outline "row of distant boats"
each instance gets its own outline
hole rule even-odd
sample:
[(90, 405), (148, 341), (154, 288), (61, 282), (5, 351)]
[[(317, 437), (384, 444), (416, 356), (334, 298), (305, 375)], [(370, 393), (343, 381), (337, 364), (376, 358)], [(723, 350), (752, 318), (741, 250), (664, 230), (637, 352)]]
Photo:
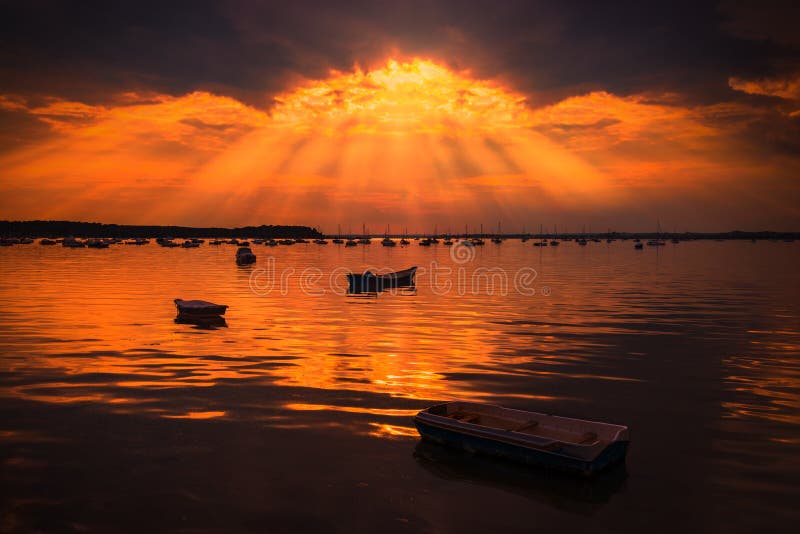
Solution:
[[(263, 245), (271, 247), (313, 243), (318, 245), (337, 244), (349, 247), (373, 244), (372, 238), (365, 236), (357, 238), (351, 237), (346, 238), (338, 237), (330, 239), (318, 238), (310, 240), (302, 238), (286, 238), (282, 239), (260, 238), (245, 240), (235, 239), (212, 239), (207, 242), (211, 246), (230, 245), (248, 247), (254, 245)], [(471, 236), (456, 238), (450, 236), (416, 237), (410, 240), (404, 237), (397, 239), (387, 236), (379, 241), (384, 247), (407, 246), (415, 242), (420, 246), (426, 247), (439, 244), (446, 246), (460, 245), (465, 246), (483, 246), (487, 241), (481, 236)], [(127, 245), (146, 245), (151, 243), (151, 239), (143, 238), (124, 239), (118, 238), (97, 238), (79, 239), (71, 237), (57, 239), (45, 238), (38, 240), (41, 245), (50, 246), (61, 245), (68, 248), (107, 248), (112, 245), (120, 244)], [(559, 246), (563, 242), (574, 242), (581, 246), (585, 246), (592, 242), (599, 243), (604, 241), (596, 237), (533, 238), (529, 236), (517, 238), (523, 243), (533, 240), (533, 247)], [(169, 237), (161, 237), (154, 239), (158, 245), (168, 248), (197, 248), (207, 241), (201, 238), (190, 238), (179, 241)], [(34, 239), (27, 237), (20, 238), (0, 238), (0, 246), (26, 245), (35, 243)], [(638, 238), (632, 238), (635, 249), (641, 249), (645, 246), (663, 246), (668, 243), (662, 238), (650, 239), (645, 242)], [(492, 243), (500, 244), (511, 238), (496, 236), (489, 239)], [(629, 237), (604, 239), (608, 244), (617, 241), (629, 241)], [(681, 241), (677, 238), (670, 238), (671, 243), (676, 244)], [(793, 239), (787, 238), (783, 242), (793, 242)], [(753, 237), (752, 242), (758, 241)]]

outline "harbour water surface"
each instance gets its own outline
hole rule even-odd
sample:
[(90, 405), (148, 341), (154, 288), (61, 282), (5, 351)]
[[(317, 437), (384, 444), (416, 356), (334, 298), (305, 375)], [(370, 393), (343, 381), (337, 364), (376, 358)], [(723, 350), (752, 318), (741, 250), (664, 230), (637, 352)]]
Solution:
[[(597, 529), (611, 531), (748, 531), (796, 526), (800, 493), (800, 248), (796, 243), (698, 241), (634, 250), (632, 241), (538, 248), (515, 240), (452, 252), (443, 245), (386, 248), (375, 242), (350, 248), (337, 245), (252, 246), (259, 259), (254, 266), (236, 267), (232, 245), (191, 249), (115, 245), (101, 250), (21, 245), (0, 249), (0, 531), (351, 531), (358, 530), (456, 532)], [(592, 481), (581, 481), (420, 444), (411, 417), (433, 402), (461, 398), (630, 425), (633, 440), (626, 465)], [(420, 266), (417, 290), (361, 298), (341, 294), (345, 270), (401, 268)], [(175, 323), (175, 297), (229, 304), (225, 325), (213, 328)]]

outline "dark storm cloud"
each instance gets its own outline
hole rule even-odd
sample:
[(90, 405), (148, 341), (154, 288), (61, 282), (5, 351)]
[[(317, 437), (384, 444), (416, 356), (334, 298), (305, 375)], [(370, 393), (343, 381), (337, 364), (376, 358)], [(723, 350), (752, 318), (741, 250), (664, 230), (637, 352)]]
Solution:
[(4, 2), (0, 14), (0, 92), (57, 95), (88, 102), (108, 100), (120, 91), (145, 90), (180, 94), (196, 89), (209, 89), (262, 107), (269, 106), (269, 96), (284, 88), (294, 76), (321, 77), (331, 68), (346, 69), (357, 63), (368, 65), (384, 58), (391, 52), (432, 57), (458, 68), (470, 68), (477, 76), (502, 77), (530, 96), (535, 105), (581, 91), (604, 89), (618, 94), (676, 92), (688, 101), (710, 102), (732, 97), (727, 78), (775, 76), (796, 65), (798, 46), (786, 23), (797, 19), (797, 9), (788, 4), (722, 4), (695, 2), (440, 2), (323, 2), (53, 2)]

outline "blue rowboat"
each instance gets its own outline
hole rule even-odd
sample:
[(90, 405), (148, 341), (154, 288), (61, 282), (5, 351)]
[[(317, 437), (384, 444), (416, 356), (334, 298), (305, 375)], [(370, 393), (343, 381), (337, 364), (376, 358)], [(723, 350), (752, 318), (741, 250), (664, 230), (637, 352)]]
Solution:
[(500, 457), (527, 464), (588, 476), (595, 474), (614, 464), (624, 461), (629, 443), (629, 429), (624, 426), (506, 408), (494, 405), (458, 401), (435, 405), (418, 413), (414, 419), (415, 425), (423, 439), (463, 450)]

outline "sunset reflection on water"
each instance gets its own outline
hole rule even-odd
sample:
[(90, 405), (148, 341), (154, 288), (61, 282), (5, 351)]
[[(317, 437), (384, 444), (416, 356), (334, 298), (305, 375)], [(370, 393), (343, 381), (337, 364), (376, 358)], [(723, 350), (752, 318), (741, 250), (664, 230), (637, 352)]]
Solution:
[[(791, 494), (800, 435), (800, 308), (800, 286), (791, 267), (798, 263), (800, 248), (784, 243), (688, 242), (636, 252), (629, 241), (541, 249), (510, 240), (477, 248), (465, 262), (443, 246), (382, 248), (379, 244), (349, 248), (309, 244), (272, 248), (253, 246), (259, 260), (254, 267), (236, 267), (233, 246), (163, 249), (154, 245), (93, 250), (31, 245), (0, 250), (0, 390), (7, 414), (0, 428), (0, 443), (19, 451), (4, 463), (12, 476), (23, 476), (33, 465), (48, 466), (66, 443), (120, 442), (92, 452), (118, 451), (114, 461), (158, 463), (175, 452), (195, 472), (227, 449), (226, 463), (241, 458), (246, 472), (280, 473), (295, 463), (312, 486), (335, 466), (360, 489), (363, 480), (385, 475), (384, 490), (395, 486), (399, 476), (413, 493), (433, 483), (419, 474), (507, 489), (547, 503), (569, 501), (581, 513), (593, 513), (616, 492), (622, 507), (637, 506), (649, 518), (654, 495), (679, 496), (688, 518), (709, 509), (706, 496), (714, 494), (717, 505), (755, 516)], [(458, 398), (626, 424), (633, 430), (627, 468), (586, 508), (584, 490), (571, 483), (520, 477), (505, 469), (417, 446), (412, 417), (423, 406)], [(348, 270), (401, 269), (420, 266), (416, 293), (357, 298), (341, 295), (327, 285)], [(457, 275), (495, 268), (508, 274), (531, 269), (533, 295), (518, 291), (459, 290)], [(174, 298), (202, 299), (229, 305), (225, 325), (206, 327), (175, 322)], [(251, 290), (251, 279), (272, 257), (276, 273), (292, 272), (287, 282), (266, 293)], [(430, 286), (435, 268), (451, 268), (452, 291)], [(301, 289), (300, 276), (308, 268), (318, 269), (315, 296)], [(306, 469), (308, 456), (331, 456), (317, 473)], [(383, 472), (389, 465), (402, 466), (402, 475)], [(170, 481), (180, 464), (163, 469)]]
[[(409, 401), (416, 407), (424, 401), (467, 397), (514, 404), (551, 403), (557, 400), (587, 401), (575, 390), (541, 388), (553, 377), (569, 381), (647, 381), (623, 362), (641, 360), (644, 355), (619, 342), (630, 335), (685, 336), (687, 330), (735, 343), (735, 350), (721, 356), (728, 371), (719, 376), (733, 396), (722, 404), (731, 416), (758, 416), (797, 424), (798, 397), (796, 285), (780, 285), (779, 258), (798, 255), (795, 248), (766, 242), (761, 245), (777, 262), (743, 260), (737, 251), (750, 243), (687, 243), (660, 251), (635, 252), (628, 243), (598, 244), (586, 250), (567, 243), (560, 249), (543, 250), (512, 242), (477, 249), (472, 262), (460, 263), (444, 246), (388, 249), (374, 245), (352, 249), (311, 245), (255, 249), (260, 259), (254, 268), (236, 267), (231, 246), (205, 247), (195, 250), (119, 246), (99, 251), (29, 246), (3, 250), (2, 320), (3, 368), (17, 379), (1, 393), (49, 403), (87, 402), (128, 405), (148, 402), (162, 390), (173, 388), (206, 388), (238, 382), (302, 388), (311, 391), (356, 391)], [(373, 266), (400, 269), (413, 265), (422, 266), (417, 295), (383, 294), (373, 299), (351, 299), (334, 293), (328, 274)], [(454, 288), (459, 270), (500, 267), (511, 274), (522, 267), (536, 270), (533, 296), (510, 292), (434, 291), (427, 287), (431, 263), (451, 270)], [(199, 298), (228, 304), (227, 327), (207, 330), (174, 322), (174, 297)], [(292, 268), (295, 276), (263, 296), (250, 289), (251, 274), (265, 265), (272, 256), (277, 274)], [(312, 296), (300, 286), (300, 273), (310, 267), (324, 274), (316, 287), (324, 295)], [(326, 404), (328, 409), (372, 413), (379, 408), (356, 402), (351, 405)], [(716, 271), (728, 255), (737, 257), (738, 270)], [(205, 412), (221, 418), (237, 410), (235, 405)], [(771, 268), (769, 276), (751, 277), (754, 270)]]

